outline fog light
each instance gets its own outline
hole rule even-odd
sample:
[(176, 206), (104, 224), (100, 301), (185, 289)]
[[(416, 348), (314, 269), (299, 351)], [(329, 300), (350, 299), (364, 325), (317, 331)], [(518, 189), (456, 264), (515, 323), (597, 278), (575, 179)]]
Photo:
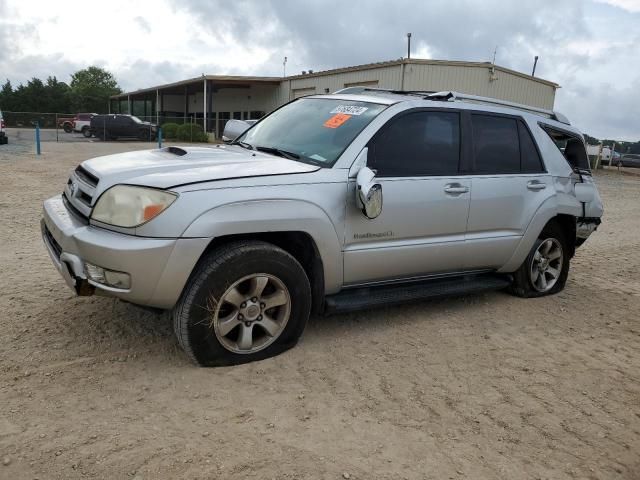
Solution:
[(103, 268), (87, 263), (85, 263), (85, 270), (87, 275), (89, 279), (102, 284), (106, 283), (105, 275), (104, 274), (105, 272)]
[(109, 270), (89, 263), (85, 263), (85, 270), (89, 279), (97, 283), (121, 289), (129, 289), (131, 285), (130, 275), (126, 273)]

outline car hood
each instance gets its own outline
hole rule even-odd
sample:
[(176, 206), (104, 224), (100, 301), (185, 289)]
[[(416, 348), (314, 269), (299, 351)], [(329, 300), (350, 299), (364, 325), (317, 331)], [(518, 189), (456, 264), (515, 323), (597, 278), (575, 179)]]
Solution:
[(136, 151), (94, 158), (83, 162), (81, 166), (99, 178), (98, 190), (103, 191), (113, 185), (123, 183), (160, 188), (169, 188), (186, 184), (250, 177), (307, 173), (317, 171), (319, 167), (259, 152), (246, 150), (238, 146), (219, 145), (214, 147), (171, 147), (146, 151)]

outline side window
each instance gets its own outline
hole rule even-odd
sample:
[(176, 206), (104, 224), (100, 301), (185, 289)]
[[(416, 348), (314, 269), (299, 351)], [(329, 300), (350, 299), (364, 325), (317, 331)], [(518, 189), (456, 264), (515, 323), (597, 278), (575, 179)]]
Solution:
[(457, 174), (460, 157), (460, 115), (456, 112), (419, 111), (407, 114), (391, 121), (369, 145), (368, 167), (376, 171), (377, 175), (382, 177), (405, 176), (444, 176)]
[(518, 121), (518, 127), (520, 142), (521, 166), (521, 173), (537, 173), (544, 172), (544, 167), (533, 139), (527, 128), (522, 121)]
[(476, 172), (488, 174), (499, 173), (520, 173), (520, 159), (518, 130), (516, 120), (511, 118), (495, 116), (472, 114), (472, 120), (473, 136)]
[(542, 129), (547, 133), (557, 147), (562, 153), (573, 170), (578, 170), (584, 173), (590, 173), (590, 165), (583, 140), (578, 138), (573, 134), (569, 134), (545, 125), (541, 125)]

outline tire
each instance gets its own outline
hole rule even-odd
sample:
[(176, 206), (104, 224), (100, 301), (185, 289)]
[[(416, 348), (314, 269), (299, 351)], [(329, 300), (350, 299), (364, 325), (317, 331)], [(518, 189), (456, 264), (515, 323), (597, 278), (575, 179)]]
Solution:
[[(524, 262), (514, 274), (514, 282), (509, 289), (512, 294), (525, 298), (532, 298), (555, 294), (563, 290), (567, 281), (570, 265), (569, 251), (564, 232), (557, 223), (552, 222), (548, 224), (541, 233)], [(555, 278), (550, 270), (542, 271), (537, 267), (544, 268), (546, 263), (552, 271), (560, 269)], [(551, 259), (559, 246), (561, 258)], [(533, 272), (538, 268), (538, 276)], [(541, 258), (535, 254), (541, 252)], [(546, 258), (544, 254), (551, 254)], [(544, 285), (541, 277), (544, 277)], [(547, 263), (546, 259), (550, 259)]]
[(150, 137), (150, 132), (144, 129), (143, 129), (139, 131), (138, 138), (143, 141), (149, 141)]
[[(194, 270), (173, 312), (173, 324), (178, 343), (194, 362), (202, 366), (218, 366), (242, 364), (275, 356), (295, 346), (306, 325), (311, 310), (311, 290), (309, 280), (303, 268), (297, 260), (279, 247), (262, 241), (239, 241), (217, 248), (204, 256)], [(273, 334), (267, 335), (269, 328)], [(252, 297), (256, 291), (261, 293)]]
[(91, 131), (89, 127), (84, 127), (81, 132), (85, 138), (90, 138), (92, 134), (91, 135)]
[(64, 123), (63, 125), (63, 129), (65, 133), (72, 133), (73, 129), (72, 125), (68, 123)]
[(4, 145), (8, 144), (8, 137), (4, 136), (0, 136), (0, 145)]

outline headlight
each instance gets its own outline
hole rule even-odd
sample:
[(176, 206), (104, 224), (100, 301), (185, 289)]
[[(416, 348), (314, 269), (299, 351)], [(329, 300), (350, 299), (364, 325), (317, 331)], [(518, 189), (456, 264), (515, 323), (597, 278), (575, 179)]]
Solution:
[(91, 218), (104, 223), (121, 227), (136, 227), (156, 217), (173, 203), (177, 197), (175, 193), (148, 188), (123, 185), (116, 185), (107, 190), (99, 199), (92, 212)]

